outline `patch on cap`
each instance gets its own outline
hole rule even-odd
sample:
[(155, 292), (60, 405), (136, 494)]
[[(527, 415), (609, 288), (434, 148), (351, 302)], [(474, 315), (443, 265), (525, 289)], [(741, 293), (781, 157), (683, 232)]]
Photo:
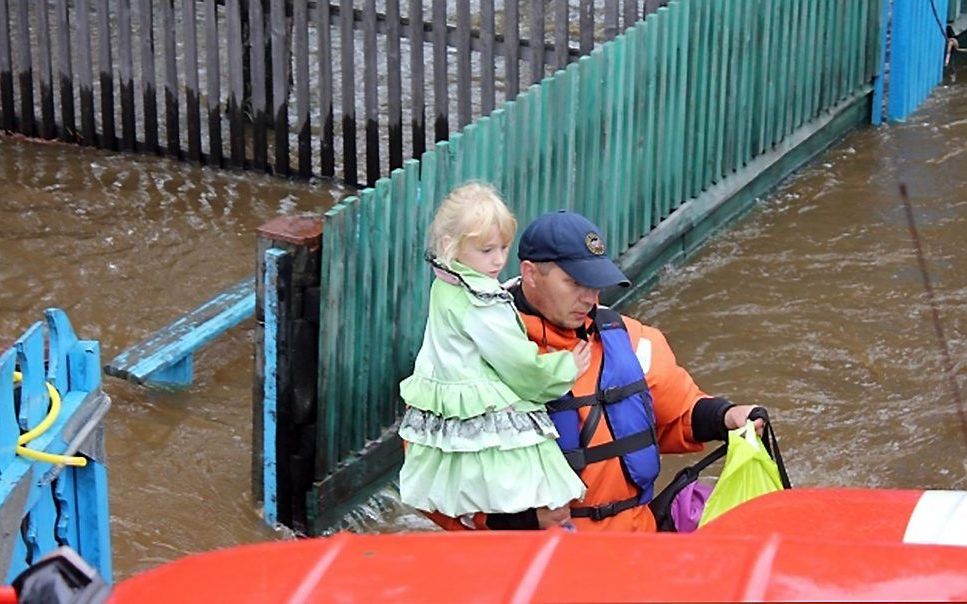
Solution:
[(604, 243), (597, 233), (593, 232), (588, 232), (585, 238), (585, 244), (588, 250), (593, 254), (599, 256), (604, 255), (606, 251), (606, 248)]

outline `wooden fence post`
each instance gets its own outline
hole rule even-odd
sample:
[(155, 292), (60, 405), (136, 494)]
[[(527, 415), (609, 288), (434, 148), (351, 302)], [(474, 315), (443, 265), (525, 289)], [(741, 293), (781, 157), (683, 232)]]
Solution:
[[(253, 447), (252, 492), (255, 499), (263, 502), (266, 521), (277, 521), (298, 531), (306, 528), (306, 494), (311, 486), (313, 475), (318, 369), (319, 294), (322, 221), (309, 217), (277, 217), (257, 229), (258, 267), (256, 277), (256, 346), (253, 394)], [(274, 341), (266, 341), (271, 334)]]

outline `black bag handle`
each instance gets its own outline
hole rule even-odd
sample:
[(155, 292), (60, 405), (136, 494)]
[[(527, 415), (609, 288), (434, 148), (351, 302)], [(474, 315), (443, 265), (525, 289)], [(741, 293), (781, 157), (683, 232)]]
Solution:
[[(674, 532), (675, 528), (670, 513), (671, 504), (678, 493), (689, 484), (697, 479), (703, 470), (726, 455), (728, 446), (727, 441), (694, 464), (681, 469), (661, 492), (654, 496), (648, 504), (656, 519), (658, 530), (662, 532)], [(749, 412), (748, 419), (753, 420), (761, 419), (764, 423), (763, 438), (763, 444), (768, 454), (776, 462), (782, 484), (785, 489), (792, 488), (781, 454), (776, 436), (771, 424), (766, 408), (757, 405)]]
[(671, 516), (671, 505), (678, 493), (691, 483), (696, 481), (703, 470), (713, 463), (725, 456), (727, 452), (727, 443), (724, 443), (708, 454), (695, 464), (682, 468), (662, 490), (648, 504), (656, 520), (657, 527), (660, 532), (677, 532)]
[(768, 415), (766, 407), (756, 406), (750, 412), (748, 416), (748, 420), (756, 420), (761, 419), (764, 424), (762, 439), (764, 447), (769, 455), (776, 463), (782, 485), (786, 489), (792, 488), (783, 460), (779, 447), (778, 441)]

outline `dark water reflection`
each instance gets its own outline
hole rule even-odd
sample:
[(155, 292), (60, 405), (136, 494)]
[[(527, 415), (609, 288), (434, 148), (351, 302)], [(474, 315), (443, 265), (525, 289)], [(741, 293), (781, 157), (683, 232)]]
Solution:
[[(964, 190), (967, 118), (963, 83), (947, 83), (907, 123), (856, 131), (790, 180), (728, 232), (721, 234), (687, 265), (667, 271), (658, 287), (627, 307), (626, 311), (665, 330), (679, 357), (707, 391), (771, 408), (793, 481), (798, 484), (967, 489), (967, 446), (943, 365), (896, 184), (908, 183), (960, 389), (966, 392), (967, 342), (967, 194)], [(328, 189), (250, 175), (213, 172), (163, 160), (129, 157), (1, 138), (0, 155), (0, 340), (14, 338), (50, 305), (65, 307), (82, 337), (99, 339), (106, 359), (253, 270), (255, 227), (276, 214), (324, 210), (333, 200)], [(109, 377), (104, 384), (115, 402), (108, 423), (113, 541), (118, 579), (187, 553), (280, 537), (262, 525), (249, 497), (251, 326), (241, 326), (203, 351), (196, 361), (196, 384), (183, 393), (154, 393)], [(427, 530), (427, 522), (400, 505), (392, 485), (347, 518), (343, 527), (363, 531)], [(673, 469), (685, 460), (667, 460)]]

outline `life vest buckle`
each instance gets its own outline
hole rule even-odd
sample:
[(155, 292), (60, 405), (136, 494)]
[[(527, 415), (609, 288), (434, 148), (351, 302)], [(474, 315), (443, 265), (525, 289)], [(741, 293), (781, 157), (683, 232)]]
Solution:
[(618, 514), (626, 510), (642, 505), (639, 495), (635, 495), (630, 498), (596, 506), (576, 507), (571, 508), (571, 516), (577, 518), (589, 518), (594, 521), (600, 521)]

